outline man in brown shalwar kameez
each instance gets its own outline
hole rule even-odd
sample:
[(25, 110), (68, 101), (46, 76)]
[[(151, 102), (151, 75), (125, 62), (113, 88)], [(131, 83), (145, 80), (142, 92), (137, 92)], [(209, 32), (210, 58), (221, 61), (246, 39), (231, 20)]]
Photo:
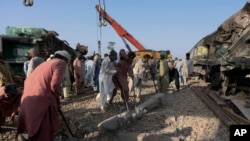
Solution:
[(135, 53), (131, 52), (128, 53), (128, 56), (125, 52), (125, 50), (121, 50), (120, 53), (120, 59), (117, 65), (117, 71), (116, 75), (114, 75), (112, 79), (115, 85), (115, 89), (113, 90), (113, 94), (109, 102), (109, 104), (111, 104), (113, 99), (114, 98), (116, 94), (118, 89), (122, 90), (121, 91), (121, 96), (124, 102), (128, 102), (129, 98), (129, 94), (128, 79), (128, 75), (133, 80), (134, 75), (133, 74), (132, 66), (131, 65), (135, 57)]
[(74, 70), (74, 74), (76, 89), (76, 93), (77, 95), (82, 94), (84, 93), (84, 89), (85, 73), (85, 65), (84, 61), (85, 61), (81, 53), (77, 53), (76, 56), (77, 56), (74, 61), (73, 64)]
[[(11, 117), (9, 121), (9, 122), (11, 125), (14, 121), (14, 116), (17, 114), (19, 106), (20, 106), (21, 92), (16, 89), (16, 85), (15, 87), (13, 84), (9, 84), (11, 85), (8, 85), (0, 87), (0, 128), (1, 130), (1, 126), (4, 125), (7, 117)], [(14, 86), (11, 86), (12, 85)]]
[(25, 81), (23, 94), (21, 100), (21, 104), (20, 111), (18, 119), (17, 128), (17, 134), (24, 133), (26, 130), (28, 134), (28, 141), (53, 141), (54, 137), (57, 132), (59, 128), (59, 124), (58, 109), (60, 105), (59, 97), (61, 94), (61, 83), (63, 82), (65, 74), (66, 66), (70, 59), (70, 54), (66, 51), (63, 50), (55, 52), (55, 56), (52, 60), (44, 62), (37, 67), (30, 75)]

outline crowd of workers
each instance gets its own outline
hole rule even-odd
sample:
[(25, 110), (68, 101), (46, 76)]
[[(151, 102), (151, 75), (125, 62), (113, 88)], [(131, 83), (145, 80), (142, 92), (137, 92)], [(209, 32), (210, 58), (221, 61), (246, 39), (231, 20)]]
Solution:
[[(12, 110), (16, 113), (18, 110), (17, 133), (22, 133), (27, 132), (30, 141), (53, 141), (55, 133), (59, 130), (58, 108), (60, 108), (60, 97), (67, 98), (69, 97), (69, 91), (72, 90), (71, 84), (73, 80), (75, 84), (75, 95), (83, 95), (85, 88), (91, 86), (93, 91), (97, 93), (98, 104), (102, 112), (105, 112), (107, 106), (113, 103), (113, 99), (116, 95), (118, 90), (120, 90), (121, 97), (126, 104), (129, 102), (129, 95), (133, 94), (138, 98), (140, 98), (142, 91), (142, 81), (149, 80), (157, 81), (156, 90), (160, 93), (166, 93), (170, 83), (174, 82), (177, 90), (180, 90), (180, 83), (187, 86), (187, 81), (192, 69), (193, 64), (188, 52), (185, 59), (170, 60), (166, 58), (166, 54), (162, 52), (159, 60), (154, 58), (148, 54), (138, 59), (134, 52), (127, 52), (123, 49), (119, 50), (119, 54), (114, 50), (112, 50), (102, 58), (99, 54), (94, 54), (86, 58), (79, 52), (76, 53), (76, 57), (71, 62), (71, 56), (66, 50), (58, 50), (45, 61), (43, 58), (39, 57), (38, 52), (33, 48), (31, 48), (26, 56), (28, 61), (24, 63), (24, 71), (26, 75), (23, 92), (15, 91), (15, 94), (10, 95), (10, 91), (5, 88), (14, 83), (11, 73), (12, 71), (9, 65), (3, 59), (0, 55), (0, 80), (1, 84), (0, 95), (0, 104), (6, 98), (10, 97), (13, 95), (19, 95), (19, 100), (15, 101), (15, 105)], [(1, 107), (0, 118), (0, 126), (4, 124), (6, 116), (10, 116), (10, 112), (3, 112), (7, 110)]]

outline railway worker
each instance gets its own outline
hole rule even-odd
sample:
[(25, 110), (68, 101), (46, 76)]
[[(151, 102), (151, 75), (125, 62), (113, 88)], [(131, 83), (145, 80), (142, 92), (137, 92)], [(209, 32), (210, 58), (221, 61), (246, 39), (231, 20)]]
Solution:
[(193, 71), (193, 62), (191, 58), (190, 60), (190, 53), (186, 53), (186, 58), (184, 59), (181, 68), (182, 66), (182, 73), (185, 87), (187, 85), (188, 81), (189, 78)]
[(34, 70), (37, 66), (44, 62), (44, 59), (43, 58), (38, 56), (38, 52), (35, 48), (31, 48), (28, 52), (29, 53), (31, 57), (28, 67), (28, 69), (26, 77), (30, 77), (29, 76)]
[(179, 77), (179, 73), (177, 69), (176, 69), (174, 65), (175, 63), (174, 59), (173, 61), (172, 59), (169, 63), (168, 61), (169, 73), (169, 83), (173, 82), (174, 81), (176, 89), (179, 90), (180, 86)]
[(169, 86), (169, 72), (168, 63), (166, 59), (166, 54), (163, 52), (161, 52), (160, 55), (159, 71), (158, 84), (158, 91), (161, 93), (167, 93), (167, 89)]
[(94, 62), (93, 67), (94, 65), (93, 70), (93, 91), (95, 92), (99, 92), (99, 76), (101, 65), (101, 56), (99, 54), (95, 54), (94, 58)]
[(14, 83), (13, 74), (13, 72), (10, 66), (7, 62), (5, 62), (3, 57), (4, 56), (0, 55), (0, 87), (11, 83)]
[(134, 77), (133, 72), (132, 65), (133, 60), (135, 57), (135, 53), (133, 52), (128, 52), (128, 54), (126, 54), (125, 50), (121, 50), (119, 54), (120, 54), (120, 59), (116, 66), (117, 72), (113, 77), (112, 79), (115, 85), (115, 87), (113, 91), (113, 94), (109, 102), (110, 105), (113, 101), (112, 101), (116, 94), (118, 89), (120, 89), (122, 98), (125, 103), (128, 103), (129, 99), (129, 93), (128, 80), (128, 76), (133, 80)]
[(45, 62), (38, 66), (30, 75), (25, 81), (23, 94), (21, 98), (21, 103), (17, 126), (17, 132), (18, 134), (26, 132), (28, 133), (28, 141), (54, 141), (54, 137), (58, 130), (60, 125), (59, 122), (58, 112), (57, 111), (60, 106), (60, 102), (59, 97), (61, 94), (61, 84), (63, 81), (67, 64), (70, 60), (70, 56), (68, 52), (64, 50), (60, 50), (55, 52), (54, 59)]
[(142, 57), (144, 58), (139, 58), (135, 63), (133, 70), (134, 75), (134, 79), (133, 80), (131, 79), (129, 83), (130, 83), (130, 94), (133, 90), (137, 98), (140, 98), (141, 94), (142, 82), (143, 80), (147, 80), (146, 76), (146, 72), (149, 68), (149, 63), (150, 55), (148, 54), (146, 54)]
[(74, 71), (75, 85), (76, 95), (82, 94), (84, 93), (84, 89), (85, 73), (85, 63), (84, 65), (85, 60), (82, 54), (78, 52), (76, 53), (76, 57), (73, 63)]
[(12, 124), (14, 122), (14, 118), (18, 111), (20, 105), (21, 93), (22, 92), (18, 91), (15, 84), (8, 84), (8, 85), (0, 87), (0, 128), (1, 130), (1, 126), (4, 125), (7, 117), (11, 117), (9, 123), (10, 124)]
[(96, 96), (99, 97), (99, 103), (100, 109), (104, 112), (107, 105), (106, 105), (107, 103), (110, 99), (112, 95), (113, 91), (115, 87), (115, 86), (112, 80), (113, 75), (117, 72), (116, 68), (115, 68), (114, 64), (117, 59), (117, 55), (116, 51), (112, 50), (111, 50), (108, 57), (105, 57), (102, 62), (100, 70), (99, 79), (99, 83), (100, 91), (99, 95)]

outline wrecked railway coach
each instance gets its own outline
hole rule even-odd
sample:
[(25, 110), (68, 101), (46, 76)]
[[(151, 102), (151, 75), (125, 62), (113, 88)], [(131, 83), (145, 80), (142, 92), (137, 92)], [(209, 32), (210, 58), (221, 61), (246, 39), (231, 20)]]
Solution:
[(220, 90), (224, 95), (229, 95), (241, 90), (249, 92), (250, 88), (250, 77), (249, 79), (250, 71), (250, 4), (246, 3), (243, 8), (238, 11), (221, 24), (216, 31), (208, 35), (203, 38), (190, 50), (191, 58), (193, 59), (194, 67), (194, 74), (207, 81), (211, 83), (211, 88), (216, 90)]
[(70, 53), (72, 57), (71, 62), (75, 56), (75, 50), (69, 46), (69, 44), (65, 41), (58, 38), (57, 39), (58, 34), (57, 33), (53, 31), (49, 31), (42, 28), (25, 28), (11, 27), (7, 27), (6, 30), (6, 35), (0, 35), (0, 52), (2, 55), (5, 61), (9, 63), (13, 71), (14, 75), (15, 82), (21, 85), (22, 85), (25, 75), (23, 69), (23, 64), (26, 60), (25, 55), (28, 51), (29, 49), (34, 47), (35, 48), (39, 51), (39, 56), (43, 57), (45, 61), (49, 56), (51, 54), (58, 50), (66, 50)]

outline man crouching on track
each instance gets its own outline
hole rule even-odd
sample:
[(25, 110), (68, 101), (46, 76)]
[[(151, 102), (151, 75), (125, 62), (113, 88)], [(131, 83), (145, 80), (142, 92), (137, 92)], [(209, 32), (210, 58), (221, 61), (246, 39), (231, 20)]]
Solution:
[(118, 89), (122, 90), (121, 91), (121, 96), (124, 102), (127, 103), (128, 103), (129, 97), (128, 77), (129, 75), (133, 81), (134, 74), (133, 76), (133, 72), (132, 67), (131, 65), (135, 57), (135, 53), (133, 52), (128, 52), (130, 53), (126, 54), (125, 50), (121, 50), (120, 53), (120, 59), (117, 65), (117, 72), (113, 77), (112, 79), (115, 85), (115, 89), (113, 90), (113, 94), (109, 102), (109, 104), (113, 103), (113, 98), (114, 98), (116, 94)]
[(37, 67), (25, 81), (23, 94), (21, 100), (21, 104), (19, 116), (18, 115), (17, 132), (18, 134), (23, 133), (27, 131), (28, 135), (28, 141), (53, 141), (56, 134), (58, 130), (60, 125), (59, 123), (58, 108), (60, 108), (60, 102), (59, 97), (61, 93), (61, 83), (63, 82), (67, 63), (70, 62), (70, 56), (68, 52), (64, 50), (60, 50), (55, 52), (55, 56), (52, 60), (44, 62)]
[(15, 116), (18, 112), (19, 106), (20, 106), (21, 92), (17, 90), (16, 85), (14, 84), (8, 84), (8, 85), (0, 87), (0, 126), (4, 125), (7, 117), (11, 117), (9, 123), (10, 124), (14, 122), (14, 118)]

